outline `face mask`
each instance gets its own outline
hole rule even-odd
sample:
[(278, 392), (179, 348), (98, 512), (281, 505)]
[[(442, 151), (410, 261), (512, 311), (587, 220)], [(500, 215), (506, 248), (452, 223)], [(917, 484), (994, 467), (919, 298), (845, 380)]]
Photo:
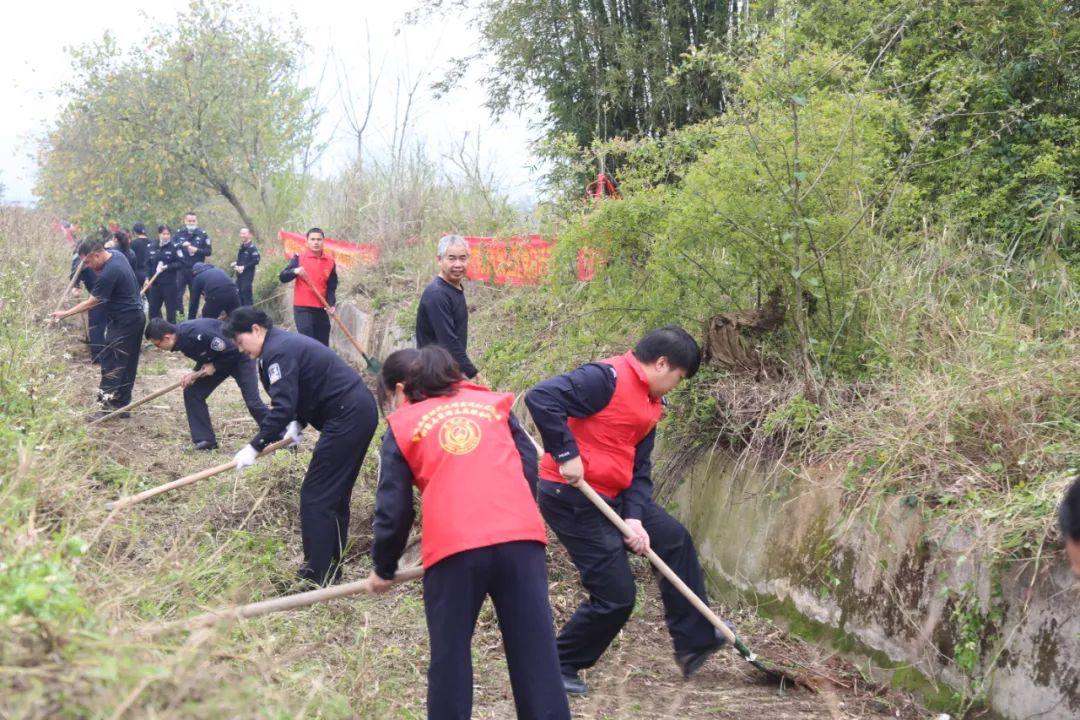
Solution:
[(186, 223), (185, 228), (190, 232), (194, 231), (197, 227), (197, 225), (193, 224), (187, 224)]

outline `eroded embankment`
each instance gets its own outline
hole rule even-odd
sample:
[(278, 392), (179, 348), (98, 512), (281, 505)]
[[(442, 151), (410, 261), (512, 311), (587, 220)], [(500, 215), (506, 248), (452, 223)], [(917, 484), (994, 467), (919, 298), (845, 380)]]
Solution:
[(916, 688), (934, 705), (954, 709), (982, 696), (1001, 717), (1064, 720), (1080, 716), (1080, 623), (1072, 577), (1061, 557), (1048, 547), (1040, 548), (1032, 562), (1005, 564), (979, 549), (980, 526), (953, 525), (902, 495), (887, 496), (850, 514), (842, 469), (822, 467), (793, 470), (769, 463), (754, 467), (722, 451), (710, 451), (690, 463), (674, 498), (679, 514), (692, 528), (715, 585), (729, 597), (749, 598), (765, 616), (776, 619), (802, 637), (863, 657), (863, 664), (896, 686)]

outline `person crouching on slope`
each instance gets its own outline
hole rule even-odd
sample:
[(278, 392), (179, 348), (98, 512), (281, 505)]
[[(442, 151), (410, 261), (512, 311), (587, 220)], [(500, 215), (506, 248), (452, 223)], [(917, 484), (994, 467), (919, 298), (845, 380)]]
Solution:
[(388, 357), (379, 376), (380, 395), (391, 409), (380, 453), (380, 471), (375, 504), (372, 587), (377, 593), (389, 589), (414, 519), (412, 486), (416, 485), (422, 497), (422, 552), (424, 599), (432, 655), (428, 672), (428, 719), (470, 719), (472, 710), (471, 640), (484, 597), (491, 596), (502, 634), (518, 718), (570, 718), (569, 708), (560, 677), (545, 566), (546, 532), (534, 499), (537, 480), (536, 448), (510, 412), (514, 397), (467, 382), (449, 353), (439, 345), (422, 348), (399, 350)]

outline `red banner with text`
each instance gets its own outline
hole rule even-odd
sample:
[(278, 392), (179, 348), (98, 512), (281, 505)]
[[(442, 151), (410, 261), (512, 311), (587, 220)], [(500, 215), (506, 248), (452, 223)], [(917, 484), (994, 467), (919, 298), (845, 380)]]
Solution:
[[(356, 264), (366, 266), (372, 266), (378, 261), (380, 247), (373, 244), (360, 244), (332, 238), (324, 238), (324, 251), (330, 254), (338, 265), (346, 269)], [(295, 254), (302, 252), (306, 246), (306, 239), (303, 234), (288, 232), (282, 229), (279, 233), (279, 239), (282, 243), (285, 256), (290, 258)]]
[[(542, 282), (550, 267), (552, 244), (535, 234), (527, 236), (515, 236), (504, 238), (467, 236), (465, 240), (469, 243), (471, 256), (466, 276), (472, 280), (499, 285), (536, 285)], [(598, 252), (587, 248), (579, 251), (577, 261), (577, 280), (582, 281), (592, 280), (600, 260)]]

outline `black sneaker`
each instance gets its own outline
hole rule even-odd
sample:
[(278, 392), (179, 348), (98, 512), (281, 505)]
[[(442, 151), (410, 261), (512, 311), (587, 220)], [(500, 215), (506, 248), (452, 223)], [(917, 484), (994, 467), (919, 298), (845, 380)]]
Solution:
[(580, 677), (577, 671), (568, 671), (564, 668), (561, 675), (564, 689), (567, 694), (573, 696), (585, 696), (588, 692), (588, 686)]
[(192, 447), (194, 450), (201, 451), (212, 451), (218, 449), (218, 445), (215, 441), (205, 440), (203, 441), (195, 442)]
[[(709, 657), (719, 651), (727, 642), (726, 638), (719, 631), (715, 629), (716, 643), (694, 651), (675, 654), (675, 659), (681, 670), (684, 678), (688, 679), (698, 672)], [(735, 627), (729, 622), (725, 621), (726, 625), (735, 633)]]

